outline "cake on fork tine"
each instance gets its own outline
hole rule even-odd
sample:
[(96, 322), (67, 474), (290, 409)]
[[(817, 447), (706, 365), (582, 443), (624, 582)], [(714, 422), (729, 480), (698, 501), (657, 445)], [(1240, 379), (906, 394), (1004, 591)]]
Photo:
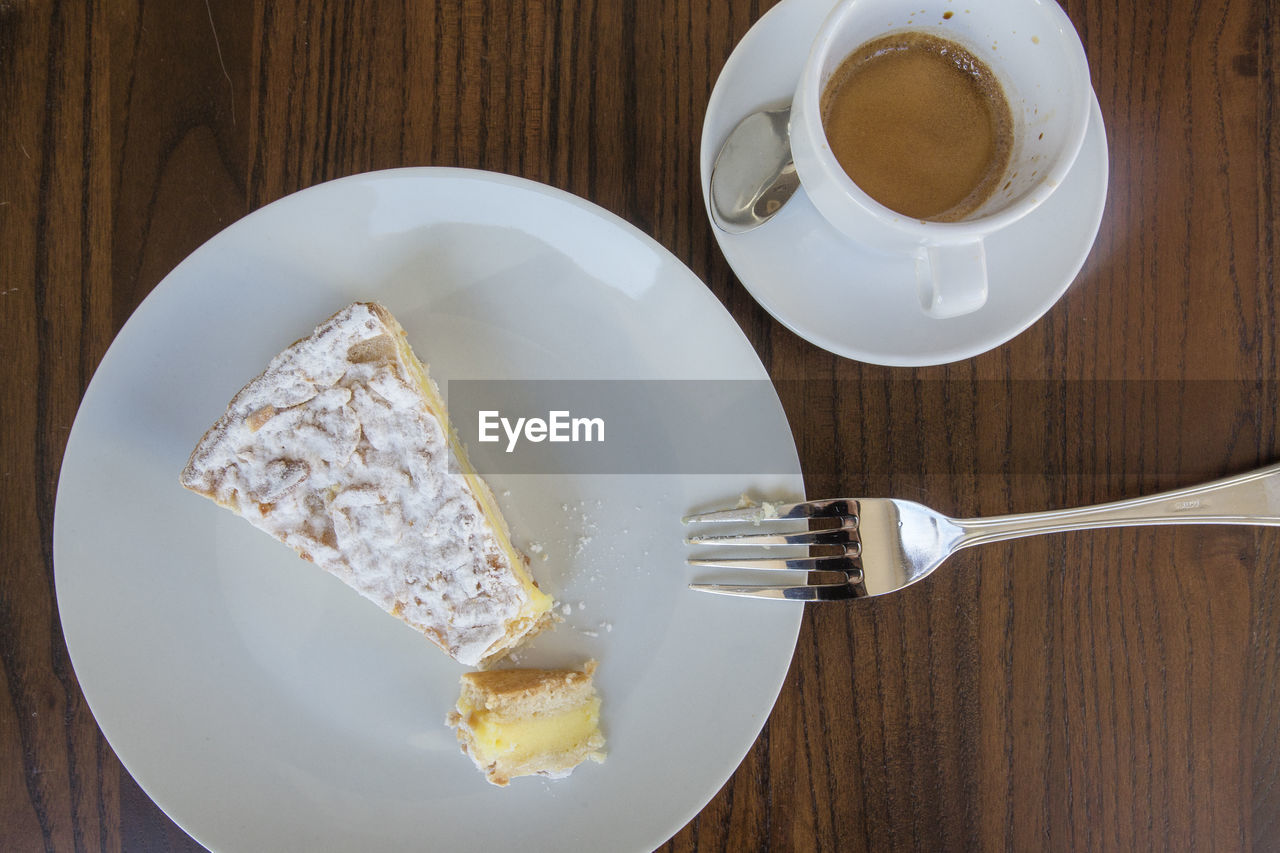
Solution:
[(525, 558), (515, 549), (491, 491), (472, 469), (450, 425), (439, 391), (410, 347), (403, 329), (387, 309), (375, 303), (355, 303), (334, 314), (310, 335), (288, 347), (234, 397), (227, 410), (200, 440), (180, 478), (181, 484), (244, 517), (422, 633), (461, 663), (482, 667), (498, 659), (551, 622), (553, 601), (532, 580)]

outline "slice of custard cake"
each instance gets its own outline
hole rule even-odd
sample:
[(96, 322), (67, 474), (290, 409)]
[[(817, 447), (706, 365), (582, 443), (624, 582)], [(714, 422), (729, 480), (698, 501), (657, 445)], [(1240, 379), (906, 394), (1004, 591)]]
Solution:
[(491, 491), (473, 470), (449, 423), (439, 391), (409, 346), (403, 329), (387, 309), (375, 303), (355, 303), (334, 314), (310, 335), (287, 348), (233, 398), (227, 410), (199, 442), (180, 478), (182, 485), (241, 515), (422, 633), (461, 663), (482, 666), (494, 662), (550, 622), (553, 603), (529, 575), (526, 560), (514, 547)]
[(605, 741), (599, 729), (600, 701), (592, 681), (597, 662), (589, 661), (582, 670), (506, 669), (467, 673), (462, 678), (461, 694), (455, 710), (449, 714), (446, 723), (454, 728), (462, 749), (493, 785), (506, 786), (512, 777), (534, 775), (562, 779), (584, 760), (603, 762)]

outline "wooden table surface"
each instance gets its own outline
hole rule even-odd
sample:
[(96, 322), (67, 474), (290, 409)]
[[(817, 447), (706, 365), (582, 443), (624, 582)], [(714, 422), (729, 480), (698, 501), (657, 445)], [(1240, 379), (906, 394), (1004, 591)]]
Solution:
[[(59, 464), (79, 400), (114, 334), (169, 269), (224, 226), (280, 196), (342, 175), (405, 165), (451, 165), (510, 172), (579, 194), (635, 224), (686, 262), (733, 314), (775, 380), (794, 429), (810, 496), (885, 495), (919, 499), (951, 514), (994, 514), (1123, 498), (1280, 460), (1276, 384), (1280, 337), (1273, 262), (1280, 226), (1278, 77), (1280, 14), (1268, 0), (1069, 0), (1108, 128), (1112, 180), (1100, 236), (1089, 260), (1062, 302), (1014, 341), (975, 359), (916, 371), (869, 366), (830, 355), (790, 333), (751, 300), (724, 261), (702, 209), (696, 156), (710, 88), (732, 48), (770, 3), (744, 0), (433, 2), (0, 0), (0, 562), (0, 850), (182, 850), (196, 847), (137, 787), (100, 734), (69, 663), (54, 596), (51, 538)], [(931, 579), (892, 597), (808, 608), (790, 674), (764, 732), (730, 782), (668, 845), (673, 850), (1280, 850), (1280, 575), (1276, 534), (1245, 528), (1170, 528), (1057, 535), (967, 552)]]

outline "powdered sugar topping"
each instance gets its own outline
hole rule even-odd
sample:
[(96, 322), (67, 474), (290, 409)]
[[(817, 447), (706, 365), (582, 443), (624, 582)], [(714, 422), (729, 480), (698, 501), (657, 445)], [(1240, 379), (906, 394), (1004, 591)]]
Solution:
[(399, 362), (393, 334), (370, 306), (355, 303), (273, 359), (266, 371), (242, 390), (193, 453), (182, 483), (226, 505), (436, 641), (463, 664), (477, 664), (506, 633), (506, 623), (518, 616), (529, 596), (463, 475), (450, 467), (450, 451), (443, 426), (427, 409), (423, 394)]

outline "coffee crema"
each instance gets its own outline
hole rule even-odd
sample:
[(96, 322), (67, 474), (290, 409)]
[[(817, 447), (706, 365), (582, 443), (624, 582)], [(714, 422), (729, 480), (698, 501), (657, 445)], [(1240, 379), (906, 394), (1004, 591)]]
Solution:
[(830, 78), (821, 97), (822, 125), (833, 153), (849, 177), (874, 200), (898, 213), (923, 220), (957, 221), (973, 213), (997, 191), (1013, 149), (1013, 123), (1009, 105), (998, 79), (984, 63), (961, 45), (928, 33), (905, 30), (869, 41), (849, 55)]

